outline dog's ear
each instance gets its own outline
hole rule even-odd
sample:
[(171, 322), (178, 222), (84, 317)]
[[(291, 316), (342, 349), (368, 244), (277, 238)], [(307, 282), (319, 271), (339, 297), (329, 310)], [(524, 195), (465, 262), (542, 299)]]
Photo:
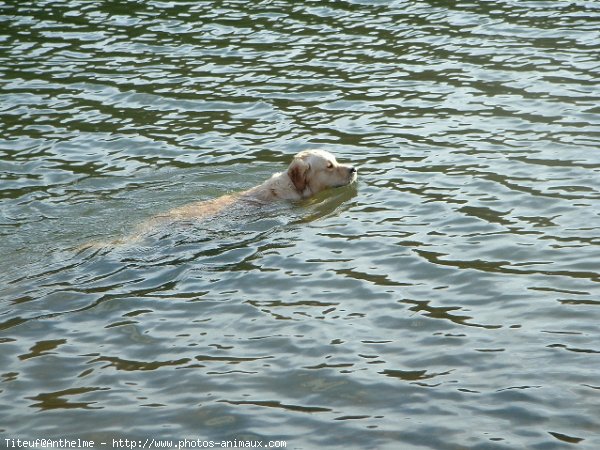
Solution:
[(302, 159), (298, 158), (295, 158), (290, 165), (288, 169), (288, 175), (293, 183), (298, 192), (302, 193), (306, 187), (307, 183), (307, 175), (310, 165)]

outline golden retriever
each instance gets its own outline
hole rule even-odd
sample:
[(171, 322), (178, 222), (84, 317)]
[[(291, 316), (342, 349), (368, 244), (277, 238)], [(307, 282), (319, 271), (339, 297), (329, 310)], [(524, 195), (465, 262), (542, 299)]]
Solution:
[(357, 170), (354, 166), (339, 164), (331, 153), (321, 150), (307, 150), (296, 154), (286, 172), (277, 173), (260, 185), (237, 194), (226, 195), (212, 200), (197, 202), (174, 209), (156, 217), (175, 219), (175, 220), (199, 218), (216, 214), (232, 203), (241, 201), (262, 204), (278, 200), (287, 200), (296, 201), (308, 198), (328, 188), (345, 186), (355, 181), (357, 177)]
[[(126, 238), (112, 242), (118, 244), (135, 242), (142, 238), (162, 223), (206, 218), (220, 213), (235, 204), (244, 203), (250, 205), (261, 205), (280, 200), (296, 201), (309, 198), (328, 188), (339, 187), (353, 183), (357, 178), (357, 169), (353, 166), (338, 163), (332, 154), (323, 150), (308, 150), (297, 153), (286, 171), (275, 174), (263, 183), (241, 193), (225, 195), (215, 199), (193, 203), (176, 208), (154, 217), (138, 226), (134, 233)], [(101, 247), (107, 244), (96, 243), (85, 245), (79, 248)]]

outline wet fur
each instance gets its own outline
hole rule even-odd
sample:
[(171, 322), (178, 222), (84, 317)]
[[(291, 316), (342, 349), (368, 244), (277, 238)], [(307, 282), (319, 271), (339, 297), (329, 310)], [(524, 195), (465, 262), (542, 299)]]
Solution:
[[(241, 193), (225, 195), (212, 200), (196, 202), (176, 208), (154, 217), (138, 226), (132, 235), (113, 242), (113, 244), (129, 243), (137, 241), (164, 223), (187, 220), (194, 220), (217, 215), (233, 205), (240, 202), (257, 205), (265, 204), (279, 200), (296, 201), (308, 198), (326, 189), (350, 184), (356, 180), (357, 170), (352, 166), (338, 163), (333, 155), (323, 150), (309, 150), (297, 153), (286, 171), (277, 173), (263, 183)], [(88, 244), (82, 248), (104, 246), (108, 244)]]
[(277, 173), (260, 185), (237, 194), (226, 195), (212, 200), (197, 202), (173, 209), (155, 218), (176, 220), (195, 219), (215, 215), (231, 204), (241, 201), (258, 204), (267, 203), (279, 200), (297, 201), (308, 198), (328, 188), (346, 185), (355, 182), (357, 171), (353, 166), (338, 163), (333, 155), (323, 150), (311, 150), (297, 153), (286, 171)]

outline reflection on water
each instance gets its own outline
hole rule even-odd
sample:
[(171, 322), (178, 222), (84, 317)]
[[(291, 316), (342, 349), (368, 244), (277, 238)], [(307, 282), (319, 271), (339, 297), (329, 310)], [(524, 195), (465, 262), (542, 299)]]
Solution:
[[(0, 3), (0, 194), (0, 403), (0, 433), (3, 438), (86, 438), (101, 442), (121, 438), (287, 440), (289, 448), (343, 447), (378, 448), (597, 448), (600, 276), (599, 33), (600, 6), (594, 2), (433, 2), (353, 1), (333, 2), (139, 1), (109, 2), (56, 1)], [(190, 202), (247, 189), (284, 168), (294, 153), (317, 145), (360, 167), (359, 185), (332, 190), (300, 204), (277, 204), (196, 222), (168, 224), (137, 244), (83, 248), (81, 244), (119, 239), (153, 215)]]

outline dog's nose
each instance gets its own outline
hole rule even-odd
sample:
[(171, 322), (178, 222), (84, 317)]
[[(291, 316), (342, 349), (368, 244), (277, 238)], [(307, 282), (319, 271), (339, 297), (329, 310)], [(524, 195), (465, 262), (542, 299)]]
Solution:
[(350, 167), (349, 170), (350, 173), (353, 174), (357, 173), (357, 169), (354, 167)]

